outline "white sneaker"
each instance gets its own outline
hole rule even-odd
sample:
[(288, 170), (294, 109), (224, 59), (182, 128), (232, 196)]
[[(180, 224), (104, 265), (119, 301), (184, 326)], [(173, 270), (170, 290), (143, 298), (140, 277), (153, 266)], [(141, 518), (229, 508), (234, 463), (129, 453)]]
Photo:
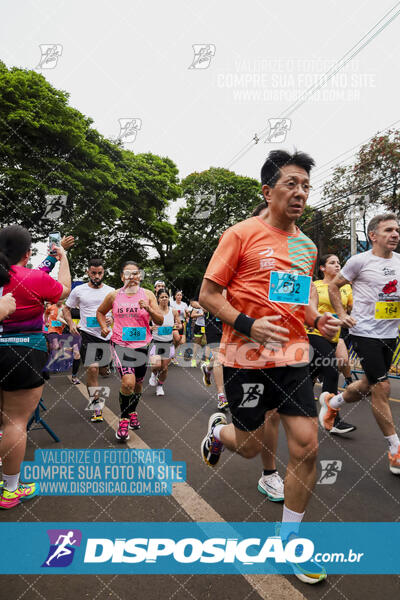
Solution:
[(284, 483), (278, 472), (275, 472), (267, 476), (263, 474), (259, 480), (258, 485), (258, 489), (262, 494), (267, 495), (268, 499), (275, 502), (284, 501)]
[(158, 396), (162, 396), (165, 395), (164, 390), (162, 385), (157, 385), (156, 391), (156, 395)]
[(149, 380), (149, 385), (152, 386), (156, 386), (157, 384), (157, 377), (155, 373), (153, 371), (152, 373)]

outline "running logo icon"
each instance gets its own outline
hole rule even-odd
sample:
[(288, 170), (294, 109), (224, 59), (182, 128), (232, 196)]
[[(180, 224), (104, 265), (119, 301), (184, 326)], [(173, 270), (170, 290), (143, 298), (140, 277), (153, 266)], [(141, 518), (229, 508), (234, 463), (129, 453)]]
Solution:
[(47, 558), (41, 566), (44, 567), (52, 567), (56, 568), (69, 566), (73, 560), (76, 547), (80, 546), (82, 538), (82, 534), (80, 530), (64, 530), (56, 529), (54, 530), (47, 530), (50, 542), (50, 546)]
[(210, 66), (212, 58), (215, 56), (216, 48), (215, 44), (193, 44), (192, 46), (194, 53), (193, 61), (189, 67), (189, 69), (195, 69), (199, 70), (202, 69), (206, 69)]
[(239, 406), (241, 408), (251, 408), (257, 406), (263, 393), (264, 389), (264, 384), (242, 384), (243, 392), (243, 398)]
[(133, 143), (136, 139), (138, 131), (142, 128), (142, 119), (138, 118), (119, 118), (120, 131), (118, 136), (118, 140), (122, 142), (129, 143)]
[(52, 69), (56, 67), (58, 62), (59, 57), (62, 56), (63, 46), (59, 44), (40, 44), (39, 46), (41, 53), (41, 57), (36, 69), (40, 70), (45, 69)]
[(95, 410), (96, 411), (103, 410), (106, 401), (110, 396), (110, 387), (105, 386), (101, 386), (97, 387), (88, 387), (89, 397), (89, 401), (88, 405), (85, 410), (91, 411)]
[(269, 127), (269, 132), (265, 142), (274, 143), (280, 143), (285, 141), (288, 130), (290, 130), (291, 126), (291, 119), (278, 119), (268, 119)]
[(338, 474), (342, 468), (342, 461), (338, 460), (320, 460), (322, 472), (317, 484), (333, 484), (336, 482)]

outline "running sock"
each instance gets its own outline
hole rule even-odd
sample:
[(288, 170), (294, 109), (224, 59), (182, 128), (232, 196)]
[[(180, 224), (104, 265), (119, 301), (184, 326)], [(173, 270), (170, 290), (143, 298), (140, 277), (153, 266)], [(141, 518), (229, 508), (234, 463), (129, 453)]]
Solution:
[(334, 409), (338, 410), (345, 402), (342, 392), (332, 397), (329, 401), (329, 406), (333, 409)]
[(120, 390), (119, 395), (119, 399), (121, 414), (120, 419), (129, 418), (130, 413), (135, 412), (138, 404), (141, 397), (141, 393), (134, 393), (126, 395), (122, 394)]
[(162, 386), (164, 382), (161, 382), (158, 378), (157, 380), (157, 384), (158, 386)]
[(213, 435), (217, 440), (221, 442), (220, 438), (220, 434), (221, 430), (225, 425), (223, 424), (217, 424), (213, 429)]
[(8, 491), (11, 492), (15, 491), (17, 489), (19, 482), (20, 472), (15, 475), (7, 475), (3, 472), (2, 476), (4, 484), (3, 483), (3, 488)]
[(296, 535), (298, 534), (301, 522), (304, 516), (305, 512), (301, 513), (298, 513), (289, 509), (284, 505), (283, 508), (282, 522), (280, 532), (280, 536), (282, 540), (288, 539), (289, 535), (293, 533)]
[(274, 469), (270, 470), (264, 469), (263, 471), (263, 475), (266, 476), (270, 475), (278, 471), (276, 470), (278, 469)]
[(399, 449), (400, 442), (399, 438), (397, 434), (395, 434), (388, 436), (384, 436), (387, 441), (388, 441), (389, 445), (389, 451), (391, 455), (396, 455)]
[(80, 362), (80, 358), (78, 359), (73, 359), (72, 370), (72, 376), (76, 376), (79, 370)]
[(223, 393), (218, 393), (218, 399), (220, 399), (225, 398), (225, 394)]

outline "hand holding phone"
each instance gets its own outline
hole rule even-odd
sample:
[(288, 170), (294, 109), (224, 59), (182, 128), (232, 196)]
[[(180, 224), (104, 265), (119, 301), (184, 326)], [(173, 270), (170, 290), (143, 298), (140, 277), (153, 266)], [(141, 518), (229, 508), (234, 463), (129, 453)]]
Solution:
[(59, 247), (61, 243), (61, 236), (60, 232), (49, 233), (49, 239), (48, 243), (49, 249), (49, 254), (51, 255), (55, 255), (58, 253), (57, 252), (54, 247)]

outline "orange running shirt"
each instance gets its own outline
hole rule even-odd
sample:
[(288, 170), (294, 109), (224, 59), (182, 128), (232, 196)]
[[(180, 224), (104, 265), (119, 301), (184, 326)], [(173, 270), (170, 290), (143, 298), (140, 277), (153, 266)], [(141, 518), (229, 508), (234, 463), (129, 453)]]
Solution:
[(282, 346), (275, 342), (263, 347), (257, 342), (252, 342), (245, 336), (237, 332), (230, 326), (224, 323), (220, 351), (221, 363), (227, 366), (239, 368), (270, 368), (292, 364), (308, 362), (308, 339), (304, 329), (305, 317), (305, 305), (272, 302), (268, 300), (270, 277), (271, 271), (295, 272), (303, 275), (312, 276), (317, 256), (317, 249), (313, 242), (297, 228), (295, 234), (290, 234), (265, 223), (261, 217), (252, 217), (235, 225), (224, 232), (208, 266), (204, 277), (211, 280), (227, 289), (227, 299), (232, 306), (241, 312), (255, 319), (272, 315), (282, 315), (282, 319), (274, 323), (289, 330), (289, 342)]

